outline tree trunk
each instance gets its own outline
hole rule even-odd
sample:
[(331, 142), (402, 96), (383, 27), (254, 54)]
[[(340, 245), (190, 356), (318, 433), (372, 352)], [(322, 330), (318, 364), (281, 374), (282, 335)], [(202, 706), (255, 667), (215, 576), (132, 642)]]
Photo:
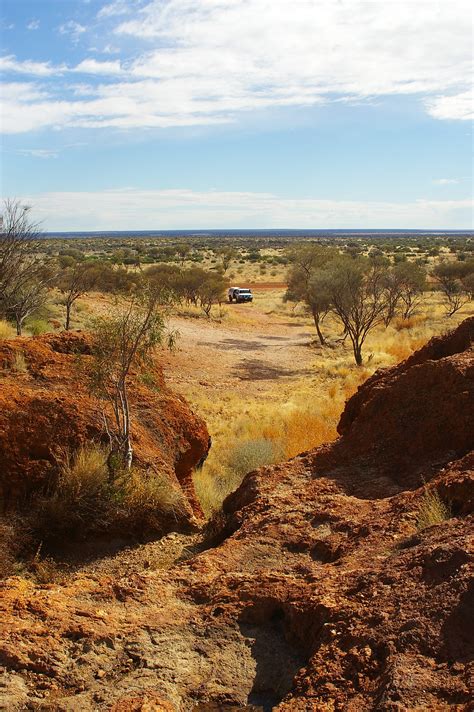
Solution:
[(319, 312), (315, 311), (313, 311), (313, 317), (317, 333), (320, 343), (323, 347), (326, 343), (323, 335), (320, 328), (320, 319)]
[(66, 303), (66, 315), (65, 326), (65, 330), (70, 330), (70, 323), (71, 307), (72, 305), (68, 303)]
[(19, 317), (15, 317), (16, 326), (16, 330), (17, 336), (22, 336), (22, 319)]
[(353, 350), (355, 361), (357, 365), (357, 366), (361, 366), (363, 362), (361, 349), (361, 345), (359, 343), (355, 342), (353, 344)]

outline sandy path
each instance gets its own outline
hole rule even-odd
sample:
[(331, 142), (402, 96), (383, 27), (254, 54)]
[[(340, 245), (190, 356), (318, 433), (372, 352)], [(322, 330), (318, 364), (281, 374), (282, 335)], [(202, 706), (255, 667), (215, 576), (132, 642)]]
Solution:
[(186, 385), (198, 383), (204, 387), (218, 390), (233, 388), (251, 395), (275, 385), (275, 381), (294, 379), (308, 374), (314, 357), (314, 349), (308, 346), (313, 337), (310, 327), (286, 321), (272, 315), (267, 315), (253, 306), (251, 313), (247, 307), (234, 305), (233, 309), (240, 311), (247, 320), (251, 317), (251, 322), (241, 326), (212, 322), (202, 319), (174, 318), (171, 325), (180, 331), (179, 350), (165, 359), (165, 371), (168, 382), (179, 390), (186, 390)]

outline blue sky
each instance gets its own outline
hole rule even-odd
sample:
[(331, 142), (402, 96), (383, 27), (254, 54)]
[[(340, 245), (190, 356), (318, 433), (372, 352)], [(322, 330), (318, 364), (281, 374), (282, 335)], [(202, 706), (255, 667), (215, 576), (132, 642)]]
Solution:
[(465, 0), (397, 0), (188, 0), (3, 0), (1, 13), (2, 131), (2, 195), (27, 200), (47, 230), (239, 228), (472, 228), (472, 11)]

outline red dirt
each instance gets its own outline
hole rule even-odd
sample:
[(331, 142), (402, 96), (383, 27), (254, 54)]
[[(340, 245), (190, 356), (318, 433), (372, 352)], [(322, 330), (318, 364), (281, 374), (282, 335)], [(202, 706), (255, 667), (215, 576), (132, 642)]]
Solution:
[[(3, 631), (0, 653), (6, 709), (91, 710), (169, 709), (178, 712), (253, 710), (288, 712), (339, 712), (466, 711), (471, 709), (474, 649), (473, 441), (474, 399), (461, 397), (472, 392), (474, 356), (469, 336), (473, 318), (444, 340), (434, 341), (403, 364), (374, 375), (349, 402), (340, 424), (340, 440), (284, 463), (249, 473), (240, 487), (224, 502), (224, 514), (213, 523), (213, 538), (206, 538), (208, 549), (166, 570), (149, 565), (162, 541), (82, 569), (64, 583), (39, 586), (14, 577), (5, 583), (0, 606)], [(427, 490), (434, 489), (452, 501), (452, 516), (420, 531), (415, 524)]]
[[(102, 416), (103, 406), (89, 391), (87, 373), (91, 355), (91, 345), (88, 336), (79, 332), (65, 332), (57, 335), (53, 334), (0, 342), (0, 491), (5, 508), (11, 508), (20, 500), (41, 488), (57, 475), (59, 461), (64, 450), (73, 451), (86, 442), (107, 442)], [(195, 513), (202, 514), (194, 493), (191, 475), (192, 469), (205, 454), (208, 446), (208, 434), (204, 422), (193, 414), (182, 397), (173, 394), (165, 385), (161, 369), (150, 363), (149, 374), (154, 384), (147, 386), (135, 376), (131, 378), (130, 393), (133, 406), (133, 436), (136, 461), (167, 476), (174, 487), (182, 489)], [(25, 372), (13, 372), (15, 357), (20, 354), (26, 360)], [(187, 517), (193, 514), (188, 506)]]

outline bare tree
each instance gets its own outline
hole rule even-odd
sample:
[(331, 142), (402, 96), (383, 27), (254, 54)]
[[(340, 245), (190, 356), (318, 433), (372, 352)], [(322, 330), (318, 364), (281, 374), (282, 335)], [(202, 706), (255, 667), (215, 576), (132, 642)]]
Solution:
[(239, 254), (237, 250), (230, 245), (225, 246), (218, 250), (217, 254), (221, 261), (222, 269), (225, 274), (231, 264), (232, 260), (236, 259)]
[(402, 262), (396, 265), (393, 270), (397, 277), (400, 287), (401, 314), (404, 319), (409, 319), (415, 312), (421, 303), (423, 298), (423, 294), (426, 289), (426, 273), (422, 266), (413, 262)]
[(192, 249), (190, 244), (186, 242), (180, 242), (176, 247), (176, 253), (180, 260), (181, 266), (183, 266), (186, 260)]
[[(130, 403), (128, 384), (131, 369), (140, 370), (157, 346), (163, 343), (165, 336), (165, 324), (157, 293), (149, 293), (142, 298), (135, 297), (123, 307), (118, 309), (106, 317), (101, 317), (96, 320), (93, 331), (94, 341), (91, 377), (93, 390), (111, 406), (113, 416), (111, 423), (104, 410), (104, 423), (109, 438), (110, 448), (108, 461), (110, 476), (112, 480), (117, 467), (131, 468), (133, 456)], [(176, 337), (176, 333), (168, 332), (167, 339), (168, 346), (172, 346)]]
[(386, 307), (383, 318), (383, 319), (385, 325), (387, 328), (395, 316), (401, 299), (402, 286), (400, 280), (398, 279), (398, 275), (394, 269), (388, 270), (387, 268), (384, 280), (384, 284), (386, 300)]
[(0, 238), (0, 312), (13, 311), (17, 304), (25, 300), (28, 302), (35, 301), (34, 292), (36, 287), (41, 294), (44, 289), (44, 262), (40, 254), (40, 232), (39, 224), (32, 221), (30, 215), (31, 207), (22, 204), (17, 200), (8, 199), (4, 202)]

